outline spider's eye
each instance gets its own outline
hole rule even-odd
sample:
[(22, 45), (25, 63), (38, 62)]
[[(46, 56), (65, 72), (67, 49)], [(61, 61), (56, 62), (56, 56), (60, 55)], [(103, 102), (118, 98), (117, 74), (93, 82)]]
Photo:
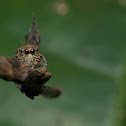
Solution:
[(23, 53), (23, 50), (20, 50), (21, 53)]
[(29, 54), (29, 50), (25, 50), (25, 54)]
[(33, 54), (35, 53), (35, 50), (32, 50), (30, 51), (32, 55)]
[(35, 50), (38, 51), (38, 49)]

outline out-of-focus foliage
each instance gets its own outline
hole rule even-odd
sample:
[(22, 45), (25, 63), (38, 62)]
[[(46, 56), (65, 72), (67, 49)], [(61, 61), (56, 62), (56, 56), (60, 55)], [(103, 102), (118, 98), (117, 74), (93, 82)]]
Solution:
[(48, 61), (48, 71), (52, 73), (52, 78), (45, 85), (56, 85), (62, 87), (64, 91), (62, 96), (58, 99), (54, 100), (49, 100), (40, 96), (35, 98), (35, 100), (28, 99), (27, 97), (15, 88), (15, 84), (13, 83), (0, 80), (0, 126), (66, 126), (108, 126), (112, 123), (115, 99), (116, 94), (117, 82), (120, 83), (119, 78), (122, 72), (122, 65), (125, 58), (126, 38), (126, 4), (125, 0), (120, 0), (116, 1), (110, 0), (68, 0), (62, 0), (28, 1), (24, 0), (20, 1), (13, 0), (3, 1), (0, 5), (0, 55), (7, 56), (15, 56), (16, 48), (23, 44), (25, 44), (24, 37), (27, 34), (32, 22), (32, 13), (35, 12), (39, 31), (41, 34), (41, 40), (40, 49)]

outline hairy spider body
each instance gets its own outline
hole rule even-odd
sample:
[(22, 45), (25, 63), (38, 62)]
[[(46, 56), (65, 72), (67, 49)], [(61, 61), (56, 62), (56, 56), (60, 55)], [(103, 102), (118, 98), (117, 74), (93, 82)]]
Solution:
[(32, 68), (36, 68), (41, 66), (42, 64), (45, 68), (46, 70), (47, 66), (47, 62), (43, 55), (40, 53), (39, 54), (39, 49), (38, 45), (22, 45), (24, 46), (20, 46), (18, 49), (17, 47), (16, 58), (17, 59), (23, 63), (25, 63), (31, 67)]

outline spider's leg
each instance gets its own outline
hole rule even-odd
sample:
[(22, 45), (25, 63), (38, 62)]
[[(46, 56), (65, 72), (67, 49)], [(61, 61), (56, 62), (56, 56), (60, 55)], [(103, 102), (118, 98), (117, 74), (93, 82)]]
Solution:
[(42, 63), (45, 69), (47, 69), (47, 65), (48, 65), (47, 61), (43, 55), (41, 55), (42, 59)]

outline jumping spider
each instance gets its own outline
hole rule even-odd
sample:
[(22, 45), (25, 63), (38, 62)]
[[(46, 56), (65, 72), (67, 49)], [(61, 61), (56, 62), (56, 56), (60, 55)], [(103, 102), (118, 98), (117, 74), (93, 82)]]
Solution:
[(25, 63), (31, 67), (32, 68), (37, 68), (41, 66), (42, 64), (44, 68), (47, 69), (47, 61), (44, 56), (40, 53), (39, 54), (39, 49), (38, 45), (22, 45), (24, 46), (20, 46), (18, 49), (17, 47), (16, 58), (17, 59), (23, 63), (24, 64)]

